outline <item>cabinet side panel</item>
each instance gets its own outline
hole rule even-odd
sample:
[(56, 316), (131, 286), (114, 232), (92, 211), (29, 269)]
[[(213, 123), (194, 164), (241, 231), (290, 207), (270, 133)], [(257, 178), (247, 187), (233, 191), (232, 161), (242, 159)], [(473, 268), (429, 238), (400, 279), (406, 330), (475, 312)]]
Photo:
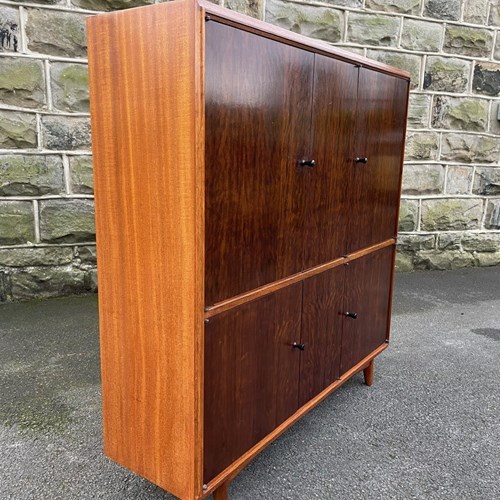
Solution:
[(89, 18), (88, 34), (96, 211), (105, 452), (108, 456), (183, 499), (195, 498), (201, 494), (201, 445), (200, 414), (202, 352), (199, 346), (203, 321), (202, 298), (198, 290), (203, 290), (201, 232), (203, 171), (195, 141), (202, 122), (200, 67), (202, 18), (194, 2), (181, 1)]

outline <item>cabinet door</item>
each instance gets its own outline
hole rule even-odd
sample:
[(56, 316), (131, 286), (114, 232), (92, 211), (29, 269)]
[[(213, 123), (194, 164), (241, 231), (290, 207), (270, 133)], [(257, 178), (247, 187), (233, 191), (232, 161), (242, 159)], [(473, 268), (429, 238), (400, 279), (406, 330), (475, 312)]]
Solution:
[[(392, 246), (371, 253), (351, 262), (346, 271), (345, 280), (345, 291), (342, 339), (341, 364), (341, 374), (343, 374), (386, 341), (388, 335), (393, 262), (394, 247)], [(357, 315), (356, 319), (344, 315), (349, 312)]]
[(303, 212), (303, 254), (304, 268), (309, 268), (342, 256), (345, 252), (346, 233), (349, 229), (350, 208), (347, 203), (347, 184), (352, 166), (354, 123), (356, 111), (358, 68), (352, 64), (340, 61), (320, 55), (315, 55), (314, 84), (314, 101), (312, 119), (314, 168), (310, 169), (301, 181), (307, 194), (306, 202)]
[(302, 284), (298, 283), (286, 288), (211, 318), (205, 329), (204, 450), (204, 481), (208, 482), (295, 412), (298, 407), (298, 392), (300, 351), (291, 345), (300, 340), (300, 327)]
[(300, 377), (299, 402), (302, 406), (340, 377), (341, 330), (343, 321), (342, 310), (344, 287), (345, 266), (339, 266), (304, 281), (303, 290), (302, 336), (301, 342), (305, 344), (305, 350), (301, 353), (300, 368)]
[(355, 157), (367, 158), (367, 163), (351, 163), (347, 206), (350, 214), (346, 253), (350, 253), (396, 236), (402, 165), (408, 93), (408, 84), (406, 80), (367, 69), (361, 68), (359, 72)]
[(297, 172), (297, 161), (308, 156), (310, 147), (312, 84), (314, 54), (306, 51), (210, 20), (206, 25), (205, 91), (206, 95), (206, 259), (205, 302), (209, 305), (273, 281), (301, 269), (301, 253), (295, 247), (302, 237), (297, 216), (300, 210), (302, 192), (295, 191), (291, 185)]

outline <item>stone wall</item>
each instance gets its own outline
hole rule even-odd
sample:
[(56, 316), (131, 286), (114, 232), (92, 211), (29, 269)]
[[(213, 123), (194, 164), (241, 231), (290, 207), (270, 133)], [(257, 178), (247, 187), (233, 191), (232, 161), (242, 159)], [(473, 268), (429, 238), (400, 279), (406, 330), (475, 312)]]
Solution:
[[(398, 265), (399, 270), (449, 268), (476, 265), (500, 264), (500, 123), (496, 120), (500, 90), (500, 39), (497, 35), (500, 18), (500, 0), (332, 0), (304, 2), (275, 0), (220, 0), (227, 7), (387, 63), (408, 69), (413, 77), (400, 230)], [(95, 239), (86, 57), (85, 18), (95, 12), (158, 3), (154, 0), (60, 0), (0, 1), (0, 302), (97, 290), (95, 267)]]

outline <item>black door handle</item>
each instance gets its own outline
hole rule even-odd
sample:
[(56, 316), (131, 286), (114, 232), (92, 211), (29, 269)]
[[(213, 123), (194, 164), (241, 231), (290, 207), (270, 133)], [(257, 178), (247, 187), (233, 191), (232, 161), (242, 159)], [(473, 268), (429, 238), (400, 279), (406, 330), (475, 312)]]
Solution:
[(299, 160), (298, 163), (300, 166), (313, 167), (315, 166), (315, 160), (311, 159), (313, 160)]
[(357, 317), (357, 313), (353, 312), (345, 312), (344, 314), (345, 316), (350, 318), (352, 319), (356, 319)]
[(354, 159), (355, 163), (367, 164), (368, 160), (368, 158), (366, 157), (357, 157)]
[(293, 348), (296, 348), (302, 351), (306, 350), (305, 349), (305, 344), (301, 343), (294, 342), (292, 345)]

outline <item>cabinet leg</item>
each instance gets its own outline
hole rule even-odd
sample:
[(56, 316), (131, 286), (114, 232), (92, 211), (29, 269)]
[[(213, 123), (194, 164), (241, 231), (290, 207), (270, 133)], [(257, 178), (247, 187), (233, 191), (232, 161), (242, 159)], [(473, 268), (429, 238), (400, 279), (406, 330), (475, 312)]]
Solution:
[(213, 495), (213, 499), (216, 500), (228, 500), (229, 498), (228, 494), (229, 486), (229, 481), (227, 481), (223, 483), (214, 491)]
[(374, 359), (372, 359), (369, 364), (365, 367), (363, 371), (364, 373), (365, 384), (369, 386), (373, 385), (374, 369)]

